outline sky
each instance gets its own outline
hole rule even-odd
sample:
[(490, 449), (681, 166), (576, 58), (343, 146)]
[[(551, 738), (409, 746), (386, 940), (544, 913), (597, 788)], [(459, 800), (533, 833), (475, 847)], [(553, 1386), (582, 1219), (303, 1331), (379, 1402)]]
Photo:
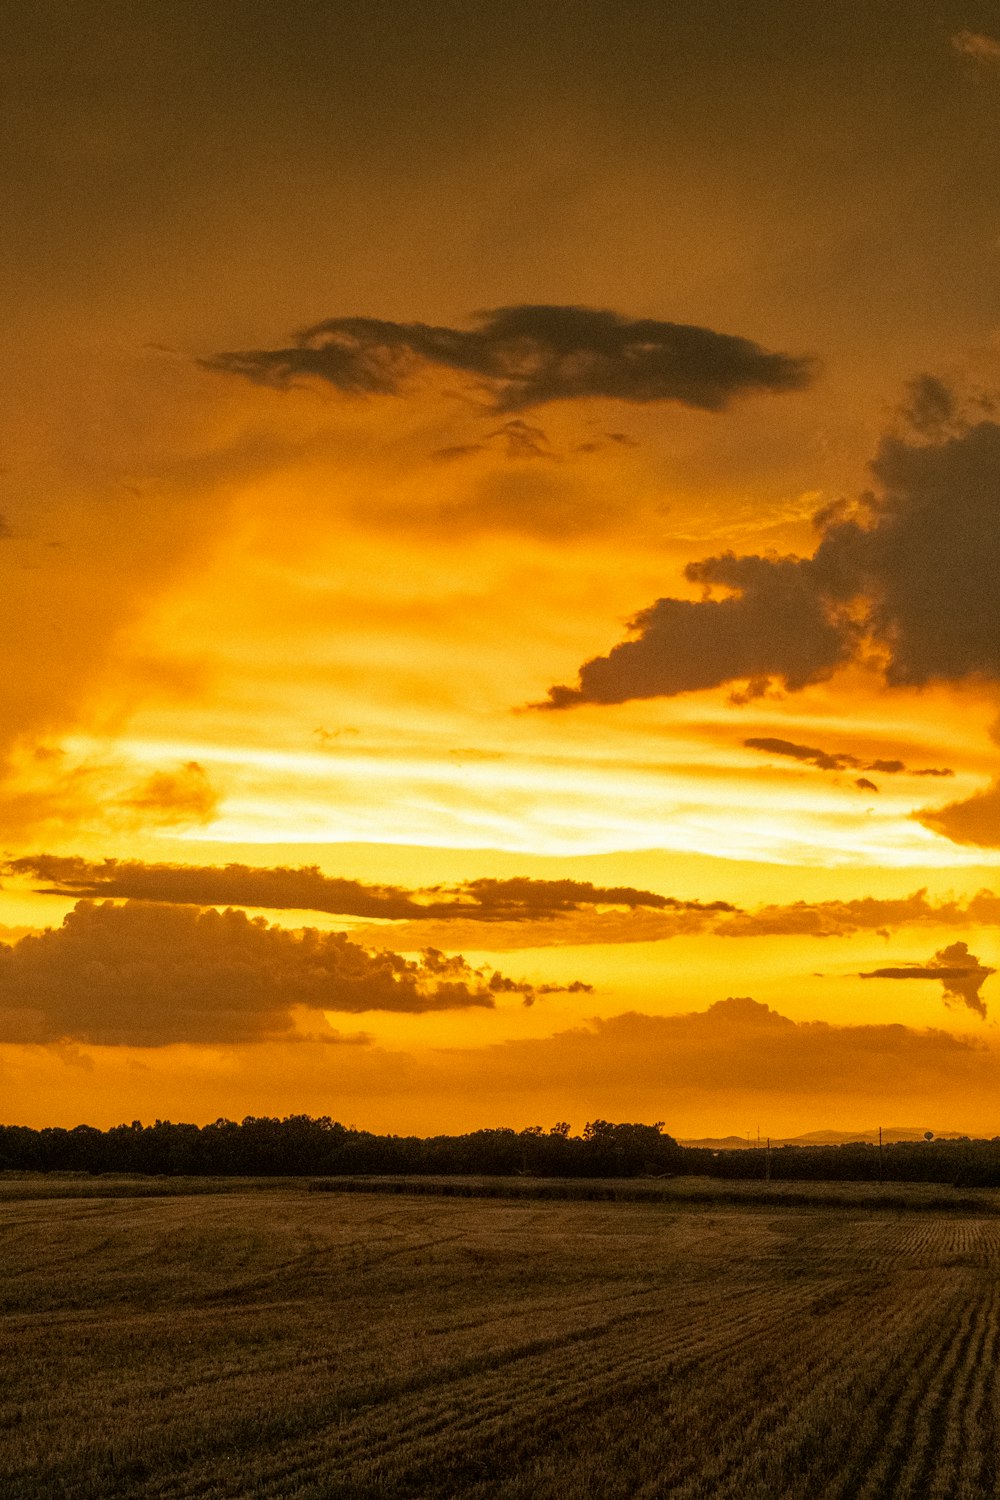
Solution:
[(660, 1121), (679, 1138), (902, 1126), (1000, 1134), (1000, 170), (1000, 13), (994, 4), (696, 0), (499, 0), (494, 4), (224, 0), (156, 6), (16, 0), (4, 7), (0, 267), (12, 296), (0, 339), (0, 1119), (36, 1126), (311, 1113), (380, 1132), (424, 1133), (602, 1119)]

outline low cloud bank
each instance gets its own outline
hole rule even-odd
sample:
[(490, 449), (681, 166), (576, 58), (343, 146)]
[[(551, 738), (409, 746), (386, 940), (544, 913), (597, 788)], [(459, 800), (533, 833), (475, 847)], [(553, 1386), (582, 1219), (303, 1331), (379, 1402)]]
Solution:
[(657, 1089), (665, 1116), (670, 1114), (670, 1097), (706, 1091), (721, 1097), (735, 1092), (776, 1097), (839, 1094), (867, 1101), (898, 1093), (902, 1078), (908, 1091), (952, 1085), (963, 1078), (997, 1077), (996, 1057), (982, 1043), (934, 1029), (920, 1030), (902, 1025), (838, 1025), (820, 1021), (796, 1022), (749, 997), (729, 997), (703, 1011), (662, 1017), (632, 1012), (536, 1040), (513, 1041), (482, 1049), (449, 1054), (468, 1077), (489, 1078), (491, 1091), (571, 1088), (579, 1095), (603, 1102), (608, 1090)]
[(494, 1006), (498, 994), (519, 994), (530, 1005), (538, 993), (590, 991), (584, 982), (536, 987), (486, 967), (475, 969), (462, 957), (429, 949), (416, 961), (387, 950), (371, 952), (339, 932), (289, 931), (232, 909), (222, 912), (136, 902), (121, 904), (80, 901), (60, 926), (0, 946), (0, 1041), (66, 1041), (106, 1045), (158, 1046), (173, 1042), (224, 1043), (296, 1037), (298, 1012), (312, 1013), (320, 1041), (328, 1030), (320, 1012), (359, 1013), (373, 1011), (416, 1013)]

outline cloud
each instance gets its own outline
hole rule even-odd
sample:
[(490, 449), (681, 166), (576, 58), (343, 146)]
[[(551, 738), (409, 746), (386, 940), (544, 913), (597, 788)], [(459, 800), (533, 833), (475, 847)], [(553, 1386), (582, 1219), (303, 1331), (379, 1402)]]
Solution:
[(430, 942), (443, 947), (482, 948), (495, 952), (537, 948), (658, 942), (699, 935), (723, 938), (802, 937), (825, 938), (849, 937), (864, 930), (882, 933), (900, 926), (962, 927), (1000, 925), (1000, 896), (984, 889), (964, 903), (952, 900), (932, 903), (923, 889), (901, 898), (862, 897), (853, 899), (764, 905), (753, 910), (726, 909), (726, 903), (687, 903), (659, 910), (640, 907), (609, 909), (591, 906), (542, 918), (499, 919), (491, 923), (486, 936), (480, 923), (457, 916), (447, 920), (396, 923), (390, 927), (364, 926), (351, 932), (355, 940), (376, 946), (390, 944), (404, 951), (415, 951)]
[(316, 866), (293, 869), (284, 867), (265, 868), (234, 864), (223, 866), (195, 866), (110, 859), (99, 861), (43, 854), (10, 860), (5, 867), (9, 873), (41, 879), (45, 893), (86, 897), (113, 897), (153, 902), (205, 906), (235, 905), (286, 910), (312, 910), (347, 916), (399, 919), (421, 916), (422, 908), (401, 887), (374, 885), (323, 875)]
[[(452, 909), (456, 916), (478, 915), (486, 921), (548, 917), (577, 912), (586, 907), (599, 906), (642, 907), (660, 910), (730, 912), (737, 909), (728, 903), (719, 901), (706, 904), (695, 901), (686, 901), (627, 886), (597, 886), (590, 882), (570, 879), (550, 880), (516, 877), (504, 879), (484, 878), (472, 880), (455, 889), (461, 898)], [(440, 915), (440, 908), (431, 914)]]
[(701, 601), (663, 597), (634, 617), (629, 626), (635, 637), (582, 664), (577, 686), (554, 685), (542, 707), (559, 709), (582, 703), (610, 703), (684, 693), (745, 680), (757, 696), (775, 679), (791, 692), (827, 678), (849, 661), (870, 661), (875, 652), (888, 685), (915, 687), (935, 681), (1000, 680), (1000, 424), (983, 421), (936, 443), (917, 443), (886, 436), (870, 466), (881, 492), (823, 509), (815, 518), (822, 537), (812, 557), (723, 554), (687, 565), (685, 577), (705, 590)]
[(330, 318), (299, 333), (290, 347), (223, 352), (203, 363), (210, 369), (244, 376), (257, 383), (283, 389), (305, 378), (319, 378), (346, 394), (400, 394), (409, 379), (428, 366), (469, 375), (488, 393), (496, 412), (517, 412), (558, 400), (601, 397), (642, 404), (667, 400), (710, 411), (723, 410), (734, 396), (756, 390), (778, 392), (800, 389), (810, 381), (811, 360), (766, 351), (751, 341), (700, 327), (647, 319), (633, 320), (611, 311), (586, 307), (525, 304), (489, 310), (477, 316), (477, 326), (469, 330), (358, 317)]
[(486, 435), (481, 442), (456, 445), (435, 450), (430, 456), (440, 461), (451, 461), (477, 453), (499, 448), (509, 460), (555, 460), (557, 456), (544, 430), (519, 418), (511, 418), (499, 428)]
[(324, 875), (317, 867), (190, 866), (109, 859), (99, 862), (76, 857), (39, 854), (8, 860), (4, 867), (9, 873), (43, 880), (43, 893), (87, 897), (109, 897), (204, 906), (233, 905), (290, 910), (312, 910), (345, 916), (418, 921), (455, 917), (488, 923), (553, 917), (596, 905), (719, 912), (735, 911), (728, 902), (686, 902), (636, 888), (598, 886), (586, 881), (519, 878), (480, 878), (457, 886), (412, 890), (397, 886), (367, 885), (358, 881)]
[(745, 911), (726, 901), (687, 901), (628, 886), (602, 886), (579, 880), (538, 880), (525, 877), (475, 879), (459, 885), (412, 889), (364, 883), (323, 874), (317, 867), (190, 866), (40, 854), (8, 860), (2, 867), (6, 875), (37, 880), (39, 893), (77, 898), (128, 900), (195, 907), (224, 906), (319, 911), (371, 921), (352, 929), (351, 940), (361, 946), (402, 951), (488, 949), (494, 952), (532, 948), (652, 942), (702, 934), (725, 938), (792, 936), (838, 937), (911, 925), (957, 927), (1000, 925), (1000, 896), (985, 888), (966, 901), (929, 901), (925, 888), (900, 898), (872, 897), (765, 905)]
[(743, 741), (744, 747), (761, 751), (765, 753), (788, 757), (800, 761), (812, 764), (823, 770), (839, 771), (848, 767), (857, 768), (861, 763), (854, 755), (839, 753), (831, 754), (820, 749), (799, 744), (779, 738), (765, 737), (751, 737)]
[(969, 58), (984, 68), (991, 71), (1000, 71), (1000, 42), (988, 35), (974, 32), (968, 29), (963, 29), (951, 38), (952, 47), (961, 54)]
[(836, 1025), (818, 1021), (796, 1022), (749, 997), (729, 997), (703, 1011), (659, 1017), (633, 1012), (608, 1019), (597, 1019), (545, 1039), (513, 1041), (454, 1054), (469, 1086), (507, 1095), (533, 1088), (552, 1094), (564, 1089), (603, 1108), (603, 1095), (651, 1089), (660, 1100), (686, 1101), (692, 1094), (709, 1094), (718, 1110), (720, 1100), (734, 1094), (762, 1095), (776, 1102), (792, 1096), (844, 1095), (869, 1104), (873, 1098), (938, 1088), (948, 1080), (956, 1087), (985, 1073), (996, 1079), (996, 1059), (980, 1042), (934, 1029), (920, 1030), (902, 1025)]
[(223, 795), (199, 762), (192, 761), (137, 777), (137, 765), (111, 759), (88, 758), (76, 760), (63, 750), (28, 744), (13, 763), (10, 782), (0, 800), (0, 825), (6, 838), (19, 843), (30, 837), (62, 836), (66, 827), (76, 825), (84, 808), (90, 828), (116, 832), (205, 825), (217, 815)]
[(496, 441), (502, 442), (509, 459), (550, 459), (554, 456), (548, 439), (543, 429), (527, 423), (522, 419), (512, 418), (500, 428), (486, 436), (485, 442)]
[(121, 799), (121, 805), (160, 825), (206, 823), (213, 819), (218, 810), (220, 798), (203, 767), (195, 760), (183, 764), (175, 771), (154, 773)]
[(625, 448), (638, 446), (637, 441), (623, 433), (605, 433), (601, 438), (575, 443), (568, 449), (559, 449), (552, 443), (544, 429), (527, 423), (521, 418), (512, 418), (478, 442), (450, 445), (433, 451), (430, 457), (440, 462), (453, 462), (480, 453), (500, 451), (509, 461), (544, 460), (550, 462), (564, 462), (575, 454), (593, 454), (604, 451), (609, 447)]
[[(839, 1025), (794, 1021), (753, 1000), (733, 997), (699, 1012), (663, 1016), (635, 1013), (586, 1022), (542, 1038), (408, 1051), (386, 1048), (356, 1033), (338, 1037), (336, 1043), (273, 1041), (213, 1050), (176, 1046), (138, 1053), (130, 1048), (62, 1046), (7, 1048), (5, 1086), (9, 1115), (70, 1126), (83, 1116), (102, 1126), (143, 1115), (155, 1097), (158, 1113), (177, 1119), (331, 1113), (368, 1129), (426, 1135), (432, 1131), (571, 1120), (578, 1131), (586, 1119), (666, 1119), (673, 1135), (702, 1136), (742, 1132), (759, 1121), (763, 1134), (792, 1135), (820, 1122), (871, 1126), (873, 1099), (887, 1120), (993, 1132), (1000, 1075), (1000, 1056), (987, 1031), (980, 1038), (896, 1025)], [(94, 1069), (85, 1085), (74, 1077), (80, 1065)]]
[(689, 580), (737, 591), (727, 598), (695, 601), (663, 597), (634, 617), (627, 626), (637, 637), (614, 646), (607, 656), (590, 659), (580, 669), (578, 687), (554, 686), (542, 708), (562, 709), (581, 702), (609, 704), (661, 696), (673, 696), (742, 679), (754, 684), (754, 697), (764, 692), (772, 676), (781, 678), (791, 690), (825, 679), (850, 659), (856, 645), (848, 623), (831, 619), (810, 559), (736, 556), (730, 554), (688, 565), (684, 574)]
[(602, 909), (582, 906), (578, 911), (538, 916), (521, 915), (513, 918), (492, 920), (486, 929), (480, 921), (459, 916), (431, 921), (394, 923), (391, 927), (362, 926), (352, 930), (353, 938), (376, 947), (389, 943), (405, 952), (416, 951), (429, 941), (437, 946), (503, 952), (527, 949), (648, 942), (712, 931), (712, 914), (705, 910)]
[(952, 431), (956, 420), (957, 406), (955, 394), (945, 382), (932, 374), (926, 373), (913, 378), (906, 386), (906, 398), (901, 408), (901, 415), (914, 432), (932, 439), (939, 439)]
[(733, 937), (789, 936), (835, 937), (911, 924), (948, 926), (993, 923), (1000, 920), (1000, 898), (987, 891), (980, 892), (965, 905), (952, 901), (937, 903), (928, 902), (925, 888), (901, 898), (865, 897), (843, 900), (764, 905), (752, 911), (737, 913), (714, 924), (713, 930), (718, 936)]
[(956, 843), (989, 848), (1000, 847), (1000, 780), (995, 780), (987, 789), (967, 799), (951, 803), (936, 809), (920, 809), (912, 816), (924, 826)]
[[(315, 1028), (323, 1035), (327, 1029), (320, 1013), (383, 1011), (412, 1013), (494, 1006), (497, 994), (518, 993), (530, 1004), (537, 992), (531, 985), (429, 948), (418, 962), (387, 951), (371, 953), (341, 933), (286, 930), (235, 910), (217, 911), (134, 902), (121, 905), (80, 901), (58, 928), (30, 934), (9, 945), (0, 944), (0, 1040), (46, 1042), (65, 1040), (102, 1045), (158, 1046), (174, 1042), (221, 1043), (296, 1037), (296, 1011), (313, 1012)], [(567, 989), (590, 988), (577, 981)]]
[(970, 952), (966, 943), (960, 941), (949, 945), (936, 953), (926, 965), (912, 964), (879, 968), (859, 975), (863, 979), (921, 980), (933, 979), (943, 982), (945, 1001), (956, 1000), (985, 1019), (987, 1008), (979, 993), (986, 979), (996, 972), (994, 968), (984, 965)]
[(866, 770), (886, 774), (905, 774), (927, 777), (949, 777), (955, 774), (950, 768), (931, 768), (910, 769), (900, 759), (883, 759), (865, 760), (850, 753), (842, 752), (831, 753), (818, 748), (800, 744), (780, 738), (764, 737), (751, 737), (743, 741), (744, 747), (775, 755), (787, 757), (815, 766), (822, 770), (837, 771), (848, 769)]

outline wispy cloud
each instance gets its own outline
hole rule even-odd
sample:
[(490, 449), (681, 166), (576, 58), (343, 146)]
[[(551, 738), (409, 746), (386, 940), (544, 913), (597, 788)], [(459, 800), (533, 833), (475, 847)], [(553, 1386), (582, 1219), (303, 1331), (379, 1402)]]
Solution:
[(986, 34), (975, 32), (969, 29), (962, 29), (951, 38), (952, 47), (959, 53), (971, 59), (985, 69), (1000, 72), (1000, 41)]

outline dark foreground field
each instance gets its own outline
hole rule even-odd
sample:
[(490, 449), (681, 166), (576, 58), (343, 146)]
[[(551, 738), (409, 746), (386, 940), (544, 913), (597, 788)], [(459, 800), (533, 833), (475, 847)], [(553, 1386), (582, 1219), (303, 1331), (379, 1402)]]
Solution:
[(690, 1191), (664, 1202), (524, 1201), (312, 1193), (299, 1184), (209, 1193), (138, 1196), (122, 1183), (108, 1196), (76, 1196), (74, 1184), (19, 1179), (1, 1185), (0, 1494), (13, 1500), (264, 1497), (460, 1497), (464, 1500), (632, 1500), (636, 1497), (971, 1497), (998, 1493), (998, 1304), (1000, 1300), (1000, 1217), (925, 1206), (896, 1212), (851, 1203), (791, 1207), (751, 1194), (743, 1205), (699, 1201)]

